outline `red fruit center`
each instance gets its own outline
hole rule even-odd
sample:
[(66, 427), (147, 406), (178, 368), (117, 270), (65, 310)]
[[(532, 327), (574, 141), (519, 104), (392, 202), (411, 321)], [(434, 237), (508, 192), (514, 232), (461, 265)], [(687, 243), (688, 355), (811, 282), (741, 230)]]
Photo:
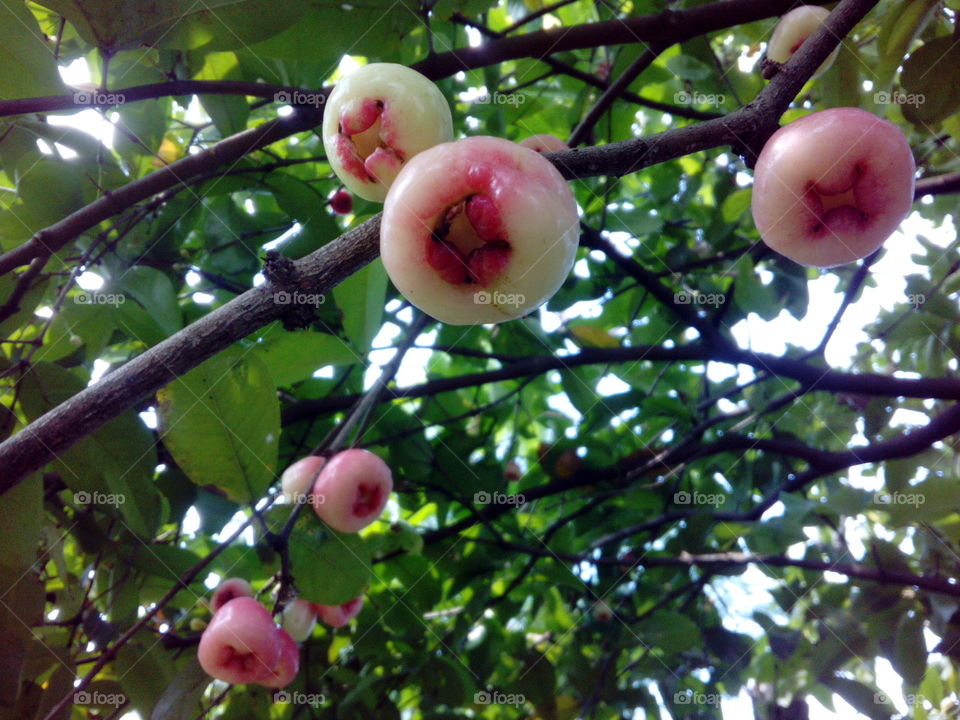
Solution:
[(831, 186), (825, 186), (813, 181), (808, 182), (803, 200), (811, 212), (811, 233), (816, 237), (840, 235), (853, 230), (862, 230), (867, 224), (870, 217), (857, 191), (860, 183), (865, 180), (866, 167), (864, 162), (854, 162), (846, 179)]
[(222, 662), (222, 667), (229, 668), (244, 673), (256, 673), (265, 672), (269, 670), (254, 653), (249, 653), (240, 652), (235, 647), (225, 646), (223, 651)]
[(342, 214), (347, 214), (351, 212), (352, 208), (352, 197), (350, 193), (344, 190), (339, 190), (330, 199), (330, 204), (331, 208), (335, 213)]
[(404, 159), (403, 153), (390, 145), (391, 131), (386, 117), (387, 109), (383, 101), (371, 98), (365, 98), (345, 104), (340, 113), (339, 131), (335, 141), (335, 150), (345, 170), (366, 182), (379, 182), (389, 185), (398, 172)]
[(380, 485), (376, 484), (359, 483), (357, 490), (357, 494), (352, 509), (355, 516), (360, 517), (365, 517), (379, 510), (382, 502), (382, 489)]
[(427, 242), (426, 258), (429, 265), (438, 272), (442, 279), (451, 284), (475, 284), (488, 287), (504, 270), (510, 260), (511, 246), (507, 240), (499, 210), (487, 195), (476, 194), (448, 208)]

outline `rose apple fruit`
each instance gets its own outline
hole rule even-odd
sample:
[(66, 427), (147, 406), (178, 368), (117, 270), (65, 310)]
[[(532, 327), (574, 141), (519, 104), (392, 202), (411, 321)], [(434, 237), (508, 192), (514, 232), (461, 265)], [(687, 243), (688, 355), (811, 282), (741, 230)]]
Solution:
[(383, 511), (393, 487), (392, 474), (385, 462), (376, 455), (366, 450), (358, 449), (349, 449), (334, 456), (325, 466), (318, 476), (313, 489), (314, 500), (313, 507), (318, 516), (330, 527), (343, 533), (355, 533), (377, 520)]
[(401, 294), (427, 314), (449, 324), (496, 323), (520, 317), (542, 304), (558, 290), (575, 262), (579, 233), (579, 215), (573, 193), (557, 169), (536, 151), (499, 138), (480, 136), (435, 146), (412, 159), (401, 172), (387, 196), (381, 226), (380, 251), (386, 271)]
[(405, 66), (391, 63), (373, 63), (359, 68), (339, 81), (331, 92), (325, 107), (322, 133), (324, 145), (330, 165), (339, 178), (351, 191), (368, 200), (383, 201), (387, 190), (402, 167), (415, 155), (437, 144), (451, 140), (453, 136), (451, 113), (446, 99), (437, 87), (423, 75)]
[[(830, 14), (829, 10), (818, 6), (807, 5), (796, 8), (782, 16), (769, 40), (766, 54), (768, 59), (780, 64), (786, 63), (796, 52), (804, 42), (824, 21)], [(839, 50), (838, 45), (810, 78), (815, 78), (827, 71), (835, 60)]]
[(810, 114), (784, 126), (771, 136), (761, 151), (755, 167), (752, 195), (752, 211), (756, 226), (763, 240), (774, 250), (803, 265), (825, 268), (864, 258), (879, 248), (909, 213), (913, 200), (915, 167), (913, 155), (902, 131), (895, 125), (858, 108), (836, 108)]
[(282, 647), (280, 635), (271, 615), (262, 604), (249, 597), (238, 597), (226, 603), (218, 610), (201, 636), (198, 652), (198, 659), (205, 672), (213, 677), (232, 684), (243, 684), (262, 681), (269, 678), (280, 660)]

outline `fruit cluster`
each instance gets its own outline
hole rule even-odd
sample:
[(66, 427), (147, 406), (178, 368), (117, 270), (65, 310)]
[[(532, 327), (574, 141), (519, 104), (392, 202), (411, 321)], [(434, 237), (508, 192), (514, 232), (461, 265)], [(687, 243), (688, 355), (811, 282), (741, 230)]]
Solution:
[(578, 244), (579, 218), (574, 194), (555, 167), (538, 153), (566, 149), (565, 143), (552, 136), (536, 135), (520, 144), (485, 136), (453, 141), (451, 110), (437, 87), (424, 76), (405, 66), (376, 62), (360, 68), (339, 82), (331, 93), (324, 113), (323, 140), (332, 167), (345, 186), (365, 199), (385, 202), (380, 241), (383, 263), (394, 285), (410, 302), (437, 319), (452, 324), (496, 323), (519, 317), (538, 307), (556, 292), (572, 268)]
[[(286, 687), (296, 675), (299, 667), (299, 644), (310, 636), (317, 618), (333, 628), (343, 627), (358, 615), (363, 605), (363, 596), (337, 606), (319, 605), (297, 597), (285, 606), (279, 628), (265, 607), (254, 599), (251, 585), (243, 579), (234, 578), (222, 582), (212, 597), (213, 618), (202, 634), (198, 655), (202, 668), (211, 676), (229, 683), (255, 683), (272, 688)], [(381, 514), (392, 490), (392, 474), (385, 462), (371, 452), (360, 449), (349, 449), (333, 456), (329, 461), (320, 456), (308, 456), (289, 466), (281, 476), (281, 489), (288, 501), (294, 503), (307, 502), (326, 525), (340, 532), (355, 533), (373, 523)]]
[(322, 606), (297, 598), (287, 604), (282, 615), (281, 626), (277, 626), (270, 612), (254, 598), (251, 586), (244, 579), (232, 578), (221, 583), (212, 598), (213, 617), (202, 634), (198, 650), (198, 659), (204, 671), (210, 676), (231, 684), (255, 683), (268, 688), (283, 688), (290, 684), (299, 671), (300, 652), (298, 643), (305, 641), (311, 634), (317, 617), (332, 627), (342, 627), (358, 614), (363, 604), (363, 597), (357, 598), (341, 606)]

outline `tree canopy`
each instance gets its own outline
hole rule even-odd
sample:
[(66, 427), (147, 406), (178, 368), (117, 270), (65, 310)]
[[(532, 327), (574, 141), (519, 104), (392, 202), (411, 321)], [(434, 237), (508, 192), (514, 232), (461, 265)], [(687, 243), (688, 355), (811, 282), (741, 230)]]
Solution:
[[(0, 533), (0, 720), (266, 718), (397, 719), (506, 718), (699, 718), (734, 713), (799, 720), (834, 707), (874, 719), (954, 717), (958, 710), (960, 508), (958, 494), (960, 248), (953, 225), (960, 182), (960, 63), (955, 0), (843, 0), (785, 66), (770, 66), (761, 55), (787, 0), (429, 1), (210, 0), (201, 4), (123, 0), (11, 0), (0, 9), (4, 71), (0, 79)], [(573, 149), (545, 154), (571, 183), (582, 214), (576, 269), (542, 310), (500, 325), (444, 326), (412, 307), (391, 285), (377, 256), (381, 206), (355, 197), (349, 214), (334, 213), (328, 200), (341, 186), (325, 157), (319, 128), (333, 83), (360, 64), (384, 61), (412, 66), (436, 82), (451, 106), (456, 137), (557, 135)], [(751, 170), (764, 143), (783, 123), (831, 107), (862, 107), (902, 128), (919, 170), (913, 213), (885, 248), (860, 262), (822, 271), (801, 267), (763, 245), (751, 216)], [(319, 626), (303, 645), (299, 675), (285, 691), (210, 682), (195, 660), (213, 586), (227, 576), (246, 578), (271, 610), (298, 596), (326, 606), (366, 598), (358, 618), (342, 629)], [(384, 518), (359, 534), (339, 534), (280, 498), (279, 474), (314, 449), (366, 447), (388, 462), (396, 484)], [(888, 257), (904, 258), (901, 278), (876, 273)], [(827, 73), (810, 79), (835, 47), (840, 51)], [(830, 352), (854, 332), (849, 358)]]

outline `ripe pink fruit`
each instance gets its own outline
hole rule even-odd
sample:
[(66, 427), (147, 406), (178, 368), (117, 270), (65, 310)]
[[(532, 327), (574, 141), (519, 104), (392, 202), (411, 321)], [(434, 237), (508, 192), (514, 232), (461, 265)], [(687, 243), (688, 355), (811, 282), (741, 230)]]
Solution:
[(313, 506), (318, 516), (330, 527), (340, 532), (351, 533), (357, 532), (375, 521), (383, 511), (393, 486), (391, 471), (384, 461), (371, 452), (360, 449), (351, 449), (336, 454), (323, 469), (315, 482), (313, 490), (314, 499)]
[(277, 629), (280, 647), (280, 654), (276, 665), (265, 679), (258, 681), (260, 685), (270, 688), (283, 688), (290, 684), (296, 676), (299, 670), (300, 654), (299, 646), (289, 633), (282, 629)]
[(296, 598), (286, 605), (282, 614), (281, 627), (297, 642), (303, 642), (310, 636), (315, 625), (316, 613), (313, 604), (300, 598)]
[(343, 627), (359, 614), (362, 608), (365, 599), (361, 596), (341, 605), (337, 606), (314, 605), (316, 612), (321, 621), (330, 626), (336, 628)]
[(224, 604), (216, 613), (202, 635), (198, 650), (198, 659), (205, 672), (211, 676), (232, 684), (242, 684), (262, 681), (270, 676), (281, 656), (281, 638), (271, 615), (258, 601), (247, 597), (238, 597)]
[(215, 614), (223, 605), (236, 598), (253, 596), (252, 586), (246, 580), (239, 578), (231, 578), (221, 582), (214, 593), (211, 600), (211, 608)]
[(418, 155), (405, 166), (387, 196), (382, 220), (380, 249), (384, 265), (395, 286), (410, 302), (437, 319), (452, 324), (496, 323), (519, 317), (539, 306), (555, 293), (569, 273), (575, 259), (579, 235), (577, 204), (569, 187), (555, 167), (537, 152), (503, 139), (480, 136), (439, 145)]
[[(824, 21), (830, 13), (827, 9), (817, 6), (800, 6), (782, 16), (769, 40), (766, 54), (768, 59), (781, 64), (785, 63), (791, 58), (804, 42)], [(816, 77), (827, 71), (834, 61), (839, 51), (837, 46), (811, 77)]]
[(359, 68), (338, 82), (329, 96), (325, 109), (322, 136), (328, 159), (335, 173), (348, 188), (361, 197), (373, 201), (382, 201), (398, 172), (414, 155), (439, 143), (451, 140), (453, 136), (451, 112), (445, 98), (438, 88), (423, 75), (403, 65), (388, 63), (374, 63)]
[(752, 201), (753, 216), (760, 235), (771, 248), (801, 264), (816, 267), (831, 267), (865, 257), (880, 247), (910, 211), (913, 200), (915, 166), (912, 152), (901, 130), (891, 123), (858, 108), (837, 108), (814, 113), (786, 125), (771, 136), (760, 154), (755, 168)]
[(300, 503), (304, 502), (322, 468), (326, 463), (326, 458), (318, 456), (307, 456), (294, 463), (285, 470), (281, 477), (281, 490), (288, 502), (293, 503)]
[(538, 134), (526, 138), (518, 143), (522, 146), (527, 147), (538, 152), (550, 152), (568, 150), (569, 146), (563, 141), (551, 134)]
[(346, 190), (341, 189), (336, 191), (330, 196), (329, 201), (330, 207), (333, 212), (342, 215), (349, 214), (352, 210), (353, 205), (352, 200), (352, 195)]

